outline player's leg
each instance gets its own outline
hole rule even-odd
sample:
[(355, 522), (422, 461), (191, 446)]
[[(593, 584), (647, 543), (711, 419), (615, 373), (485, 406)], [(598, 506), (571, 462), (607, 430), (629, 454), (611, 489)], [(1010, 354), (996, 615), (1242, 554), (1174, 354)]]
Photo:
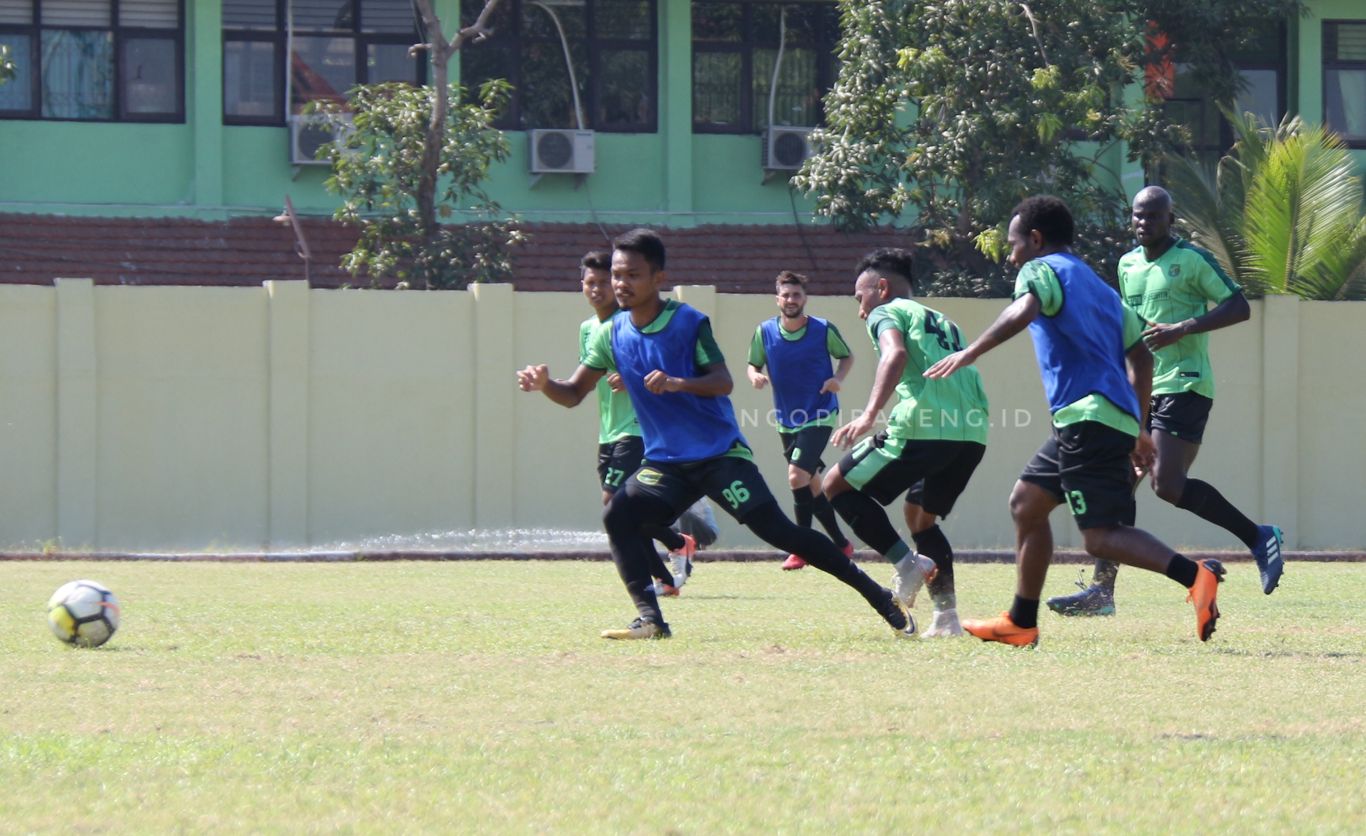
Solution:
[(1063, 500), (1057, 430), (1054, 430), (1027, 465), (1011, 491), (1009, 507), (1016, 534), (1017, 581), (1015, 594), (1010, 610), (995, 618), (963, 621), (962, 626), (965, 631), (985, 641), (996, 641), (1018, 646), (1035, 646), (1038, 640), (1037, 617), (1039, 602), (1053, 552), (1053, 538), (1048, 516)]
[[(641, 465), (644, 450), (643, 439), (639, 436), (627, 436), (599, 446), (598, 470), (604, 497), (604, 506), (610, 501), (612, 495), (619, 491), (625, 482)], [(658, 580), (654, 589), (657, 595), (677, 596), (679, 585), (670, 567), (652, 546), (650, 550), (650, 575)], [(686, 547), (683, 538), (665, 525), (645, 525), (645, 533), (649, 539), (662, 541), (669, 549)]]
[(883, 507), (921, 477), (933, 458), (932, 442), (909, 443), (880, 433), (862, 441), (826, 474), (824, 485), (830, 503), (861, 540), (884, 557), (896, 570), (892, 590), (904, 607), (911, 607), (922, 584), (937, 572), (934, 561), (913, 551), (895, 530)]
[(1125, 524), (1133, 519), (1132, 470), (1129, 460), (1134, 441), (1133, 437), (1097, 422), (1084, 421), (1058, 430), (1063, 492), (1082, 535), (1088, 554), (1162, 574), (1185, 587), (1196, 610), (1197, 632), (1203, 642), (1213, 634), (1219, 613), (1216, 601), (1217, 588), (1225, 570), (1217, 561), (1208, 560), (1197, 563), (1178, 553), (1147, 532)]
[(1202, 480), (1189, 478), (1188, 474), (1198, 453), (1213, 401), (1194, 392), (1154, 397), (1153, 435), (1158, 455), (1153, 471), (1153, 489), (1160, 498), (1230, 532), (1252, 552), (1259, 568), (1264, 593), (1269, 594), (1278, 586), (1284, 567), (1281, 552), (1282, 536), (1279, 529), (1270, 525), (1259, 526), (1230, 502), (1212, 485)]
[(934, 610), (931, 626), (924, 632), (926, 637), (948, 637), (962, 634), (956, 610), (956, 593), (953, 549), (939, 522), (950, 513), (967, 485), (985, 453), (985, 445), (967, 441), (943, 441), (938, 443), (955, 451), (943, 467), (910, 486), (903, 504), (903, 514), (917, 552), (933, 560), (939, 570), (927, 584)]
[(780, 549), (805, 555), (812, 566), (833, 576), (859, 592), (889, 625), (901, 635), (914, 635), (915, 623), (895, 600), (890, 590), (883, 588), (865, 573), (824, 535), (809, 528), (799, 527), (784, 515), (753, 462), (741, 457), (723, 456), (706, 461), (699, 471), (701, 482), (709, 497), (764, 541)]
[(638, 618), (625, 629), (603, 631), (603, 638), (628, 639), (669, 637), (670, 632), (659, 605), (651, 575), (651, 558), (654, 548), (646, 533), (646, 527), (665, 523), (676, 518), (682, 509), (696, 499), (698, 491), (672, 468), (648, 465), (636, 471), (613, 497), (604, 514), (604, 524), (608, 534), (612, 555), (620, 576), (638, 612)]
[[(820, 473), (824, 466), (821, 457), (834, 427), (827, 426), (807, 426), (795, 432), (784, 434), (784, 454), (788, 462), (788, 482), (793, 494), (795, 521), (800, 526), (810, 528), (813, 519), (818, 520), (836, 545), (848, 556), (852, 555), (853, 547), (840, 529), (833, 510), (822, 492)], [(806, 564), (801, 555), (790, 555), (783, 565), (784, 570), (800, 569)]]

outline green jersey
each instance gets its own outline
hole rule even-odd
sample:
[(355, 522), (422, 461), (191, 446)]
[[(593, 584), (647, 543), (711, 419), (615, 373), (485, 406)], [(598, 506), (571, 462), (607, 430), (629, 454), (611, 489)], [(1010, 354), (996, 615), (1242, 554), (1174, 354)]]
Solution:
[[(602, 376), (596, 385), (600, 424), (599, 439), (600, 444), (613, 442), (624, 437), (642, 435), (638, 419), (626, 391), (613, 392), (607, 381), (607, 376)], [(610, 320), (601, 320), (595, 315), (581, 323), (579, 339), (579, 361), (582, 365), (588, 357), (589, 347), (597, 331), (608, 329)]]
[(880, 336), (889, 329), (900, 330), (907, 350), (907, 362), (895, 390), (900, 398), (889, 418), (886, 432), (893, 438), (923, 440), (958, 440), (986, 444), (989, 406), (977, 368), (968, 367), (945, 379), (926, 379), (922, 373), (936, 362), (963, 347), (961, 334), (957, 326), (941, 314), (910, 299), (898, 298), (874, 309), (867, 318), (868, 331), (876, 351), (881, 354)]
[[(1094, 421), (1133, 436), (1139, 436), (1140, 426), (1135, 418), (1100, 393), (1092, 393), (1060, 408), (1052, 416), (1053, 425), (1060, 428), (1084, 421)], [(1057, 315), (1064, 304), (1064, 293), (1059, 278), (1050, 266), (1040, 259), (1033, 259), (1024, 265), (1017, 277), (1013, 298), (1017, 299), (1026, 294), (1032, 294), (1040, 301), (1040, 314), (1050, 317)], [(1125, 305), (1122, 310), (1123, 335), (1122, 340), (1126, 353), (1140, 341), (1144, 325), (1139, 316)]]
[[(1148, 323), (1176, 323), (1204, 314), (1211, 303), (1217, 305), (1242, 291), (1224, 272), (1210, 253), (1178, 238), (1157, 260), (1149, 261), (1141, 245), (1120, 258), (1118, 269), (1120, 294), (1126, 304)], [(1208, 353), (1209, 333), (1189, 334), (1175, 343), (1154, 353), (1153, 395), (1191, 392), (1213, 399), (1215, 388)]]

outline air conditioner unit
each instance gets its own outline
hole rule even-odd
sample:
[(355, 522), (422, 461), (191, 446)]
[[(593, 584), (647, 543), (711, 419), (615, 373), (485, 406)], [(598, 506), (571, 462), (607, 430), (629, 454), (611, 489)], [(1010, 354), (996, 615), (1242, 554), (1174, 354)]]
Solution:
[(292, 115), (289, 120), (290, 136), (290, 162), (295, 165), (331, 165), (327, 157), (318, 158), (317, 153), (321, 146), (327, 143), (344, 139), (351, 129), (351, 116), (344, 115), (306, 114), (308, 115)]
[(762, 167), (766, 170), (797, 170), (812, 153), (809, 135), (813, 128), (780, 126), (768, 128), (764, 135)]
[(561, 173), (588, 174), (595, 171), (594, 132), (590, 130), (552, 129), (529, 130), (528, 135), (530, 172), (534, 174)]

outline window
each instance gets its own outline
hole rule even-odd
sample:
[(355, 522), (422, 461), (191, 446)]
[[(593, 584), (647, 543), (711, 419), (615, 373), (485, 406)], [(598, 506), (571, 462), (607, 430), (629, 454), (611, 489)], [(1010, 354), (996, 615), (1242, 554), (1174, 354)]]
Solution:
[[(608, 132), (655, 132), (657, 128), (657, 33), (655, 0), (503, 0), (488, 23), (494, 35), (483, 42), (467, 44), (461, 51), (461, 79), (472, 93), (487, 79), (507, 79), (515, 87), (510, 105), (497, 124), (504, 129), (560, 128), (584, 128)], [(474, 21), (484, 6), (483, 0), (462, 0), (462, 21), (465, 26)]]
[(0, 88), (0, 118), (106, 121), (183, 122), (184, 50), (183, 10), (181, 0), (7, 0), (0, 0), (0, 44), (8, 45), (17, 76)]
[[(1271, 128), (1278, 126), (1285, 113), (1286, 35), (1283, 26), (1269, 30), (1256, 42), (1234, 53), (1231, 58), (1239, 77), (1239, 86), (1232, 107), (1236, 113), (1250, 112)], [(1232, 147), (1234, 140), (1231, 126), (1224, 120), (1213, 97), (1189, 76), (1182, 65), (1177, 65), (1171, 94), (1163, 105), (1167, 117), (1175, 123), (1185, 126), (1191, 134), (1191, 151), (1201, 158), (1215, 161)]]
[[(838, 13), (834, 3), (780, 3), (695, 0), (692, 6), (693, 42), (693, 125), (696, 132), (757, 133), (768, 128), (770, 108), (776, 125), (817, 126), (823, 117), (822, 98), (833, 85), (839, 69), (834, 52), (839, 38)], [(780, 43), (782, 47), (775, 93), (771, 95)]]
[(1366, 21), (1347, 22), (1329, 21), (1324, 23), (1324, 116), (1326, 124), (1341, 135), (1352, 147), (1366, 148)]
[(420, 84), (427, 78), (426, 55), (410, 56), (407, 50), (419, 40), (411, 0), (223, 0), (223, 119), (226, 124), (282, 125), (285, 120), (285, 81), (286, 51), (291, 43), (288, 113), (297, 115), (310, 101), (343, 100), (347, 91), (359, 84), (399, 81)]

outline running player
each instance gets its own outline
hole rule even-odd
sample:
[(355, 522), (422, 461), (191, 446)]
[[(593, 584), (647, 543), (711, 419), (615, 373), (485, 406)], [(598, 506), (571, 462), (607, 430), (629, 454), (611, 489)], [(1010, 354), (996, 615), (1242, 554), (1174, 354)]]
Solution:
[[(837, 395), (854, 362), (854, 356), (837, 328), (826, 320), (805, 314), (807, 277), (790, 271), (782, 271), (775, 280), (779, 314), (757, 326), (749, 351), (747, 375), (756, 390), (771, 385), (783, 454), (788, 464), (788, 479), (794, 500), (795, 523), (809, 529), (814, 516), (845, 555), (852, 557), (854, 547), (844, 536), (815, 476), (824, 466), (821, 456), (838, 421), (839, 405)], [(798, 570), (807, 564), (798, 554), (789, 554), (781, 569)], [(832, 373), (831, 357), (838, 361)]]
[[(956, 611), (952, 547), (936, 522), (949, 513), (985, 453), (989, 405), (977, 370), (970, 368), (947, 380), (928, 380), (922, 375), (930, 365), (962, 346), (959, 328), (943, 315), (912, 300), (912, 253), (898, 249), (877, 249), (858, 262), (854, 296), (880, 359), (866, 407), (857, 418), (835, 431), (834, 445), (846, 448), (870, 430), (895, 391), (900, 399), (888, 420), (886, 430), (862, 441), (826, 475), (823, 486), (832, 504), (859, 537), (896, 567), (893, 590), (904, 606), (911, 607), (920, 584), (927, 580), (934, 608), (933, 620), (924, 637), (943, 637), (963, 635)], [(912, 551), (897, 533), (883, 508), (905, 490), (905, 517), (917, 550)]]
[(527, 391), (540, 390), (560, 405), (576, 406), (608, 371), (618, 371), (639, 417), (646, 449), (644, 465), (630, 476), (608, 504), (603, 518), (618, 571), (639, 615), (627, 628), (603, 631), (607, 639), (651, 639), (671, 636), (650, 581), (648, 526), (667, 524), (705, 493), (772, 546), (805, 556), (812, 566), (830, 573), (857, 591), (899, 635), (913, 635), (916, 626), (889, 591), (876, 583), (820, 533), (797, 526), (785, 517), (761, 476), (737, 424), (728, 395), (734, 385), (705, 315), (688, 305), (660, 298), (660, 290), (667, 282), (665, 245), (655, 232), (639, 228), (616, 238), (612, 260), (613, 288), (622, 310), (597, 332), (584, 361), (567, 380), (551, 380), (545, 365), (528, 366), (517, 374), (520, 388)]
[[(1265, 595), (1275, 590), (1283, 572), (1281, 529), (1272, 525), (1257, 525), (1227, 500), (1213, 485), (1187, 475), (1198, 453), (1213, 402), (1215, 387), (1208, 354), (1208, 332), (1249, 320), (1250, 307), (1240, 288), (1224, 273), (1210, 253), (1175, 236), (1170, 229), (1175, 220), (1171, 195), (1159, 186), (1143, 188), (1133, 200), (1131, 220), (1138, 246), (1119, 260), (1118, 275), (1122, 300), (1149, 325), (1143, 339), (1154, 355), (1154, 378), (1148, 425), (1157, 448), (1152, 474), (1152, 489), (1161, 499), (1226, 529), (1245, 544), (1256, 561)], [(1096, 560), (1093, 585), (1075, 594), (1048, 599), (1049, 608), (1063, 615), (1110, 615), (1114, 613), (1114, 584), (1119, 565), (1104, 559)]]
[[(609, 375), (595, 385), (600, 420), (598, 462), (598, 471), (604, 506), (621, 486), (625, 477), (634, 472), (640, 465), (644, 449), (639, 422), (629, 400), (616, 375)], [(611, 287), (610, 253), (592, 250), (581, 258), (581, 283), (583, 294), (594, 310), (594, 314), (580, 324), (579, 361), (583, 361), (595, 332), (617, 312), (618, 306)], [(667, 566), (652, 548), (651, 575), (657, 579), (656, 593), (676, 597), (691, 572), (691, 559), (698, 546), (691, 536), (674, 531), (666, 526), (660, 526), (650, 534), (669, 549), (672, 568)]]
[(964, 630), (982, 639), (1024, 647), (1038, 644), (1037, 610), (1054, 546), (1048, 515), (1066, 501), (1090, 554), (1162, 573), (1189, 590), (1187, 600), (1194, 604), (1197, 634), (1203, 642), (1213, 634), (1219, 613), (1215, 597), (1225, 569), (1216, 560), (1192, 561), (1131, 524), (1134, 517), (1131, 467), (1150, 467), (1154, 455), (1153, 442), (1145, 427), (1152, 380), (1152, 357), (1142, 340), (1143, 323), (1085, 263), (1070, 251), (1075, 229), (1069, 208), (1054, 196), (1036, 196), (1017, 205), (1009, 225), (1010, 263), (1019, 269), (1014, 301), (974, 343), (934, 364), (924, 376), (940, 380), (972, 365), (980, 356), (1029, 327), (1052, 417), (1052, 432), (1014, 486), (1009, 503), (1017, 534), (1017, 590), (1011, 610), (994, 619), (963, 622)]

